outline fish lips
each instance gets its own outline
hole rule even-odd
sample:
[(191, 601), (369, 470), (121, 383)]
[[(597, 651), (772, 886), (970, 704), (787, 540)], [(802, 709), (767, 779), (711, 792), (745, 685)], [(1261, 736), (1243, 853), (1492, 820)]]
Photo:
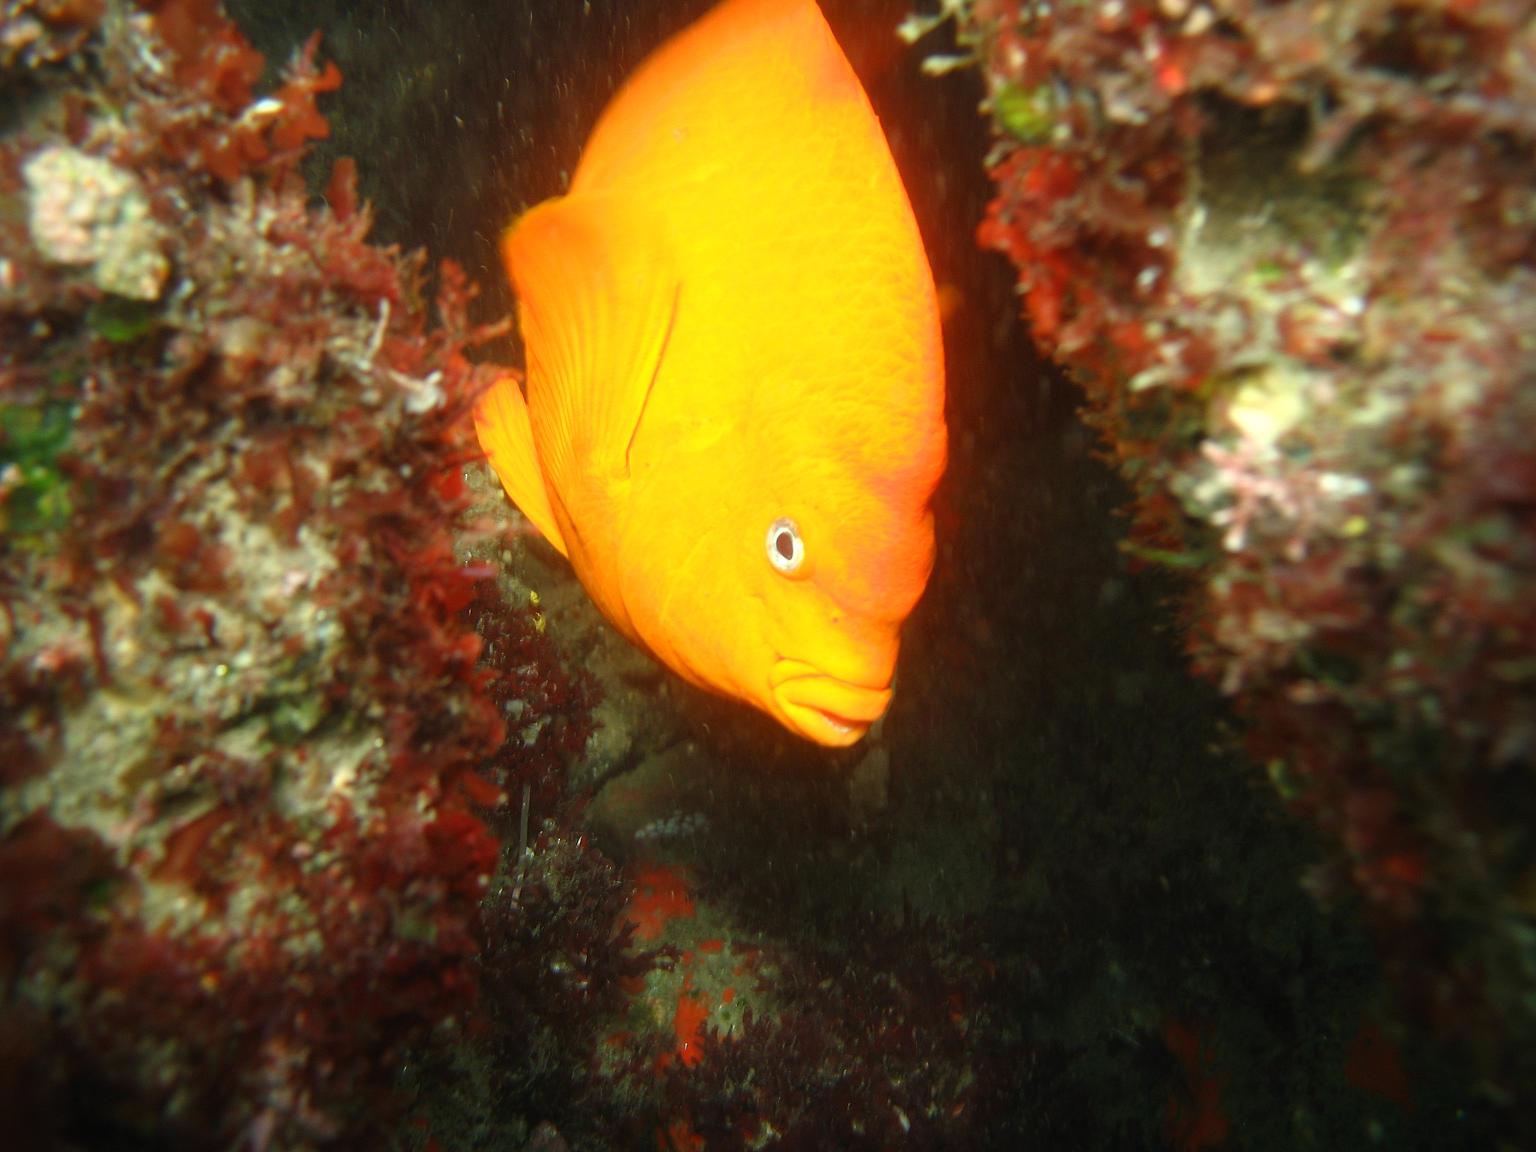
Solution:
[(828, 747), (846, 747), (859, 741), (888, 708), (893, 693), (888, 684), (878, 687), (862, 685), (835, 677), (806, 662), (784, 659), (776, 663), (770, 676), (770, 692), (774, 712), (791, 730), (811, 741)]

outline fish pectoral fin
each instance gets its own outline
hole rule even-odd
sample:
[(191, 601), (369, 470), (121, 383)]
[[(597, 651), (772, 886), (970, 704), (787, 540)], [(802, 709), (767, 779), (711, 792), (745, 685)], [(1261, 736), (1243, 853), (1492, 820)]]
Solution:
[(673, 328), (679, 300), (679, 286), (658, 220), (646, 208), (618, 195), (567, 196), (540, 204), (520, 218), (503, 240), (503, 254), (520, 300), (520, 319), (528, 355), (530, 404), (542, 444), (548, 427), (552, 449), (570, 458), (551, 464), (552, 476), (563, 476), (566, 465), (590, 477), (621, 481), (629, 477), (630, 455)]
[(536, 450), (527, 406), (517, 379), (509, 374), (497, 381), (478, 401), (474, 410), (474, 420), (478, 439), (509, 497), (540, 532), (563, 556), (569, 553), (554, 515)]
[(645, 299), (645, 315), (636, 326), (632, 368), (615, 398), (613, 438), (599, 443), (612, 446), (611, 453), (606, 450), (598, 454), (596, 462), (604, 471), (628, 479), (631, 471), (630, 454), (648, 405), (675, 322), (681, 286), (674, 278), (657, 279), (652, 283)]

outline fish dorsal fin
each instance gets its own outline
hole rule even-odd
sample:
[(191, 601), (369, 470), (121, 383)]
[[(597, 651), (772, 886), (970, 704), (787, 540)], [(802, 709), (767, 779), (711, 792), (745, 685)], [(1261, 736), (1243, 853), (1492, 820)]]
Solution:
[(519, 219), (504, 237), (502, 251), (519, 299), (519, 316), (527, 353), (529, 382), (528, 399), (532, 429), (561, 500), (578, 500), (574, 487), (583, 477), (616, 484), (629, 478), (629, 453), (640, 427), (675, 318), (679, 290), (657, 218), (622, 195), (567, 196), (540, 204)]
[(527, 406), (517, 379), (509, 374), (498, 380), (479, 400), (473, 413), (479, 441), (509, 497), (551, 544), (563, 555), (568, 555), (568, 550), (553, 512), (532, 433)]

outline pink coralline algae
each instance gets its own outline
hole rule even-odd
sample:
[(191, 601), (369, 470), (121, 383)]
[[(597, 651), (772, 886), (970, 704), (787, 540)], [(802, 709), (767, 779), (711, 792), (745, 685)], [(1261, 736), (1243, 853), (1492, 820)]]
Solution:
[(174, 1147), (300, 1148), (355, 1141), (389, 1124), (398, 1053), (473, 1004), (480, 903), (500, 848), (481, 818), (498, 791), (475, 774), (505, 732), (466, 609), (493, 569), (458, 562), (450, 530), (465, 506), (466, 406), (498, 369), (469, 363), (464, 350), (500, 332), (470, 326), (465, 277), (449, 265), (437, 276), (435, 320), (421, 261), (367, 245), (369, 214), (356, 204), (351, 165), (338, 165), (324, 205), (311, 205), (297, 170), (307, 142), (326, 132), (315, 99), (340, 81), (308, 44), (270, 96), (252, 91), (263, 64), (213, 2), (169, 0), (160, 3), (8, 4), (0, 18), (0, 84), (16, 110), (0, 143), (0, 662), (0, 1108), (24, 1147), (137, 1145), (148, 1136)]
[(1529, 929), (1536, 901), (1536, 459), (1529, 437), (1536, 417), (1536, 11), (1529, 0), (1311, 3), (1234, 0), (1108, 0), (1086, 4), (977, 0), (949, 5), (984, 69), (997, 136), (990, 164), (998, 189), (979, 238), (1017, 263), (1023, 312), (1039, 345), (1074, 375), (1088, 395), (1087, 415), (1136, 493), (1130, 553), (1186, 573), (1189, 646), (1196, 666), (1222, 687), (1245, 722), (1247, 748), (1287, 800), (1321, 829), (1328, 857), (1312, 880), (1321, 896), (1357, 895), (1402, 990), (1441, 1031), (1466, 1043), (1487, 1092), (1507, 1100), (1536, 1075), (1536, 945)]

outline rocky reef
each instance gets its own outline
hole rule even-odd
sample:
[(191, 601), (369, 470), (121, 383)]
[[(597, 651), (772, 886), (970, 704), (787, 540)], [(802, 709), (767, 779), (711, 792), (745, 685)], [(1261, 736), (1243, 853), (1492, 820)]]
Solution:
[(1081, 5), (978, 0), (949, 6), (984, 72), (996, 139), (989, 163), (997, 191), (978, 236), (1016, 263), (1022, 310), (1036, 342), (1084, 387), (1087, 416), (1134, 493), (1130, 556), (1181, 575), (1190, 658), (1235, 705), (1246, 750), (1285, 801), (1317, 827), (1328, 852), (1308, 881), (1321, 900), (1359, 904), (1405, 1003), (1473, 1058), (1484, 1092), (1514, 1107), (1535, 1074), (1536, 828), (1536, 461), (1528, 441), (1536, 406), (1536, 12), (1529, 3), (1116, 0)]
[[(894, 145), (946, 304), (952, 467), (935, 505), (942, 555), (909, 631), (893, 710), (864, 747), (829, 753), (668, 677), (605, 626), (558, 556), (524, 532), (481, 463), (465, 415), (477, 392), (514, 358), (493, 232), (525, 203), (556, 192), (603, 101), (650, 46), (706, 3), (364, 5), (200, 0), (23, 0), (0, 16), (0, 1107), (29, 1148), (757, 1149), (762, 1148), (1487, 1147), (1511, 1130), (1530, 1056), (1532, 467), (1518, 435), (1531, 416), (1531, 40), (1519, 4), (950, 3), (945, 29), (903, 58), (892, 0), (826, 0)], [(371, 242), (372, 228), (461, 257), (473, 275)], [(1276, 793), (1321, 831), (1321, 860), (1276, 803)], [(1083, 389), (1041, 363), (1013, 316), (1021, 302), (1031, 336)], [(1123, 482), (1095, 454), (1075, 408), (1086, 410)], [(975, 118), (980, 60), (993, 129)]]
[(463, 519), (467, 403), (497, 368), (464, 355), (497, 331), (470, 328), (463, 274), (367, 244), (370, 213), (355, 197), (353, 167), (337, 164), (322, 203), (312, 203), (297, 169), (308, 143), (328, 132), (316, 101), (341, 81), (308, 43), (263, 95), (263, 62), (213, 2), (8, 4), (0, 24), (0, 90), (8, 110), (0, 152), (0, 646), (0, 975), (0, 1097), (20, 1145), (297, 1148), (354, 1143), (390, 1125), (396, 1064), (407, 1043), (453, 1024), (474, 1001), (480, 905), (500, 849), (481, 817), (505, 797), (477, 771), (506, 731), (467, 606), (495, 569), (458, 560), (450, 530)]

